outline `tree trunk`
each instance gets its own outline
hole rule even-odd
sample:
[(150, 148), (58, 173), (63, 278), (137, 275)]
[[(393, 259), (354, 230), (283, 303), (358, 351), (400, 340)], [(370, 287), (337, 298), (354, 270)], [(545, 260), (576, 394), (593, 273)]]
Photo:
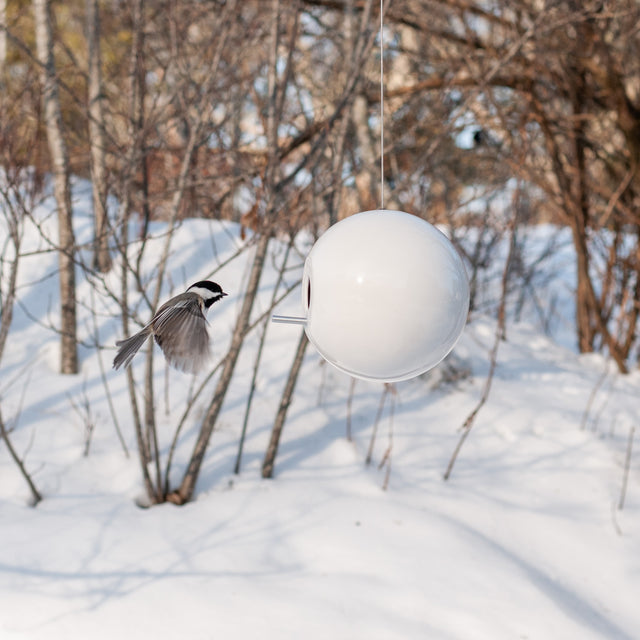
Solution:
[(107, 272), (111, 266), (108, 243), (107, 190), (107, 180), (105, 150), (105, 140), (100, 43), (100, 21), (98, 0), (86, 0), (87, 39), (88, 49), (88, 97), (89, 131), (94, 222), (94, 251), (93, 264), (94, 268), (102, 272)]
[(359, 196), (359, 205), (362, 210), (376, 209), (380, 202), (379, 191), (379, 180), (376, 162), (376, 154), (369, 127), (368, 103), (364, 94), (360, 93), (354, 98), (352, 110), (352, 119), (358, 144), (358, 148), (361, 165), (355, 179)]
[(62, 374), (76, 374), (78, 370), (76, 330), (76, 313), (74, 257), (75, 243), (72, 222), (72, 211), (69, 178), (69, 166), (68, 153), (63, 135), (63, 124), (59, 98), (58, 83), (53, 52), (53, 17), (51, 11), (50, 0), (34, 0), (34, 6), (37, 54), (41, 67), (41, 76), (43, 99), (43, 108), (49, 149), (53, 169), (54, 193), (58, 211), (59, 241), (58, 248), (60, 279), (61, 325), (61, 356), (60, 365)]
[(303, 329), (294, 358), (281, 399), (272, 430), (270, 440), (262, 467), (262, 478), (272, 478), (275, 461), (279, 445), (280, 439), (289, 407), (291, 403), (295, 387), (302, 364), (304, 360), (304, 356), (308, 342), (306, 335)]
[(14, 305), (16, 300), (16, 293), (22, 231), (20, 227), (20, 217), (22, 212), (15, 211), (10, 200), (11, 196), (10, 191), (6, 196), (3, 192), (0, 208), (4, 210), (4, 215), (15, 254), (10, 261), (9, 273), (0, 290), (0, 361), (2, 358), (12, 322)]

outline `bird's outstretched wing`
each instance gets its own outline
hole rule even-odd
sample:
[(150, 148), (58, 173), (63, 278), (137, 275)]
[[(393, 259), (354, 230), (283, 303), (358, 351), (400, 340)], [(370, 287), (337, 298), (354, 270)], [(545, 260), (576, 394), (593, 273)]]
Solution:
[(188, 373), (195, 373), (200, 370), (210, 357), (210, 345), (206, 319), (197, 300), (193, 299), (178, 305), (160, 309), (153, 322), (153, 328), (156, 342), (162, 350), (168, 362), (175, 368)]

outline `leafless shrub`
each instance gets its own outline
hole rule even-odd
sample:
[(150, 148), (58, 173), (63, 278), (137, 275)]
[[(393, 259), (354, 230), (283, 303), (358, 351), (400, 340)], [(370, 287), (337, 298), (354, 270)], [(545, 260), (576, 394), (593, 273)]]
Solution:
[[(38, 196), (40, 184), (36, 172), (20, 163), (21, 157), (17, 154), (12, 162), (7, 162), (4, 168), (0, 170), (0, 229), (4, 238), (0, 251), (0, 363), (3, 357), (11, 329), (14, 309), (18, 299), (18, 274), (25, 223)], [(32, 497), (33, 506), (43, 499), (25, 465), (12, 443), (9, 430), (0, 412), (0, 434), (12, 458), (29, 487)], [(5, 152), (10, 152), (19, 142), (7, 127), (0, 130), (1, 136), (6, 142)], [(13, 107), (0, 97), (0, 108), (4, 110)], [(22, 143), (28, 144), (29, 140), (27, 137)]]

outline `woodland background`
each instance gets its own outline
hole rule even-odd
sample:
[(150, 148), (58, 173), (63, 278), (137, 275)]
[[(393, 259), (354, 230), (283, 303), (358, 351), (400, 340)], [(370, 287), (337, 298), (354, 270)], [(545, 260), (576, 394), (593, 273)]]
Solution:
[[(245, 339), (269, 314), (255, 316), (254, 303), (274, 238), (295, 255), (300, 232), (313, 238), (339, 219), (380, 205), (380, 44), (384, 53), (384, 198), (387, 208), (408, 211), (443, 226), (464, 257), (472, 285), (471, 317), (482, 303), (480, 273), (495, 266), (502, 274), (501, 295), (537, 297), (535, 268), (554, 253), (553, 241), (540, 252), (537, 265), (525, 265), (519, 240), (525, 227), (549, 222), (569, 231), (574, 251), (575, 342), (580, 352), (602, 351), (622, 373), (638, 368), (638, 319), (640, 303), (640, 6), (637, 1), (503, 0), (395, 0), (383, 3), (385, 29), (379, 42), (380, 5), (368, 0), (219, 1), (215, 0), (72, 0), (67, 2), (0, 0), (0, 207), (3, 225), (0, 289), (0, 359), (10, 338), (12, 314), (24, 291), (17, 286), (25, 225), (40, 223), (34, 213), (50, 185), (56, 198), (57, 235), (42, 231), (46, 252), (57, 253), (61, 312), (49, 324), (60, 340), (60, 373), (77, 374), (79, 345), (100, 350), (112, 347), (89, 339), (78, 326), (78, 306), (90, 303), (76, 292), (79, 270), (99, 298), (118, 302), (123, 336), (137, 330), (173, 286), (166, 275), (173, 234), (185, 218), (212, 218), (237, 222), (250, 258), (246, 285), (228, 349), (206, 379), (216, 381), (183, 476), (175, 487), (166, 471), (159, 466), (152, 350), (140, 381), (128, 369), (129, 404), (148, 502), (187, 502), (192, 498), (201, 465)], [(276, 416), (262, 471), (269, 478), (307, 343), (301, 334)], [(80, 242), (74, 233), (73, 177), (92, 181), (92, 240)], [(287, 258), (283, 260), (271, 307), (292, 292), (297, 282), (284, 287)], [(150, 227), (161, 221), (163, 244), (154, 246), (153, 269), (147, 265)], [(557, 301), (537, 306), (543, 322)], [(495, 248), (506, 238), (510, 247), (507, 259)], [(504, 317), (504, 305), (496, 298), (490, 308)], [(9, 431), (0, 417), (4, 440), (11, 448)]]

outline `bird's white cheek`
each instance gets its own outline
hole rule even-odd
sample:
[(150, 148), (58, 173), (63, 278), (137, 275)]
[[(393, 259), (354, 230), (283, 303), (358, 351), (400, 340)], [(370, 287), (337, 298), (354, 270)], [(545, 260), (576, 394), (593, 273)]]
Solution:
[(198, 294), (203, 300), (208, 301), (217, 295), (208, 289), (201, 287), (191, 287), (187, 292)]

